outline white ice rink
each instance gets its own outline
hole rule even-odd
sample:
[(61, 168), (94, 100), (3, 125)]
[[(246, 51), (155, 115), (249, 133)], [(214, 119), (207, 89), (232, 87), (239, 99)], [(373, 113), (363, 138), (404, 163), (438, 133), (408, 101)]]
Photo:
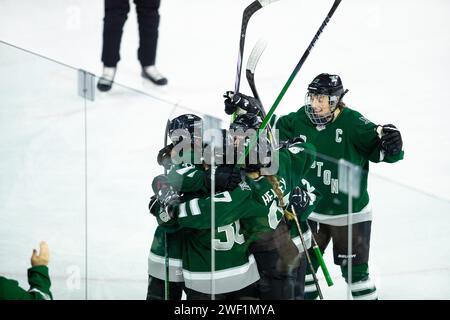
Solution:
[[(233, 89), (242, 11), (251, 0), (162, 0), (157, 66), (169, 78), (169, 85), (160, 89), (142, 80), (137, 55), (138, 37), (136, 16), (133, 4), (125, 27), (116, 81), (124, 86), (117, 85), (107, 94), (96, 92), (95, 102), (85, 101), (77, 95), (77, 68), (100, 74), (103, 0), (0, 0), (0, 40), (66, 64), (62, 65), (0, 42), (0, 274), (19, 280), (23, 287), (27, 287), (26, 274), (32, 249), (43, 239), (48, 242), (52, 253), (50, 269), (55, 299), (144, 299), (147, 287), (147, 259), (155, 224), (147, 209), (151, 179), (162, 171), (154, 159), (163, 142), (164, 127), (168, 117), (187, 111), (182, 106), (229, 121), (223, 110), (222, 92)], [(372, 164), (369, 187), (374, 213), (370, 269), (381, 299), (450, 299), (450, 150), (449, 104), (450, 38), (450, 2), (446, 0), (403, 0), (381, 1), (343, 0), (276, 112), (285, 114), (302, 105), (307, 84), (320, 72), (338, 73), (349, 90), (345, 102), (376, 123), (393, 123), (402, 131), (406, 159), (395, 164)], [(256, 71), (256, 84), (266, 108), (270, 108), (331, 6), (332, 0), (282, 0), (260, 11), (251, 19), (247, 33), (244, 65), (253, 45), (262, 36), (269, 42)], [(346, 287), (337, 267), (332, 264), (330, 247), (325, 255), (336, 286), (330, 288), (322, 285), (326, 299), (345, 299)], [(243, 75), (242, 92), (251, 93)]]

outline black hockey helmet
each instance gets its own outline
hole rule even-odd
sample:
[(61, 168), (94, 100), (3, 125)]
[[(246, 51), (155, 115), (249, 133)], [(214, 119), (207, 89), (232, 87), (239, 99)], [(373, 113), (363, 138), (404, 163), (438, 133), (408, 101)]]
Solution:
[(170, 122), (168, 130), (169, 136), (174, 144), (178, 144), (181, 140), (179, 135), (173, 135), (176, 130), (186, 130), (189, 132), (191, 139), (191, 143), (193, 143), (195, 138), (200, 139), (202, 138), (202, 131), (203, 123), (201, 118), (193, 114), (184, 114), (175, 118)]
[[(234, 130), (234, 138), (239, 137), (239, 134), (244, 134), (244, 150), (235, 150), (236, 162), (238, 165), (241, 155), (237, 153), (244, 151), (251, 147), (245, 159), (245, 170), (249, 172), (258, 171), (259, 169), (270, 165), (271, 151), (271, 145), (267, 135), (267, 131), (261, 132), (257, 141), (253, 142), (251, 134), (257, 134), (262, 123), (261, 118), (255, 114), (245, 113), (237, 116), (233, 123), (230, 124), (230, 130)], [(249, 136), (249, 130), (253, 130)], [(238, 145), (234, 145), (237, 149)]]
[[(312, 123), (316, 125), (324, 125), (332, 121), (334, 117), (334, 111), (337, 109), (348, 90), (344, 90), (344, 88), (341, 79), (338, 75), (333, 75), (326, 73), (322, 73), (315, 77), (309, 85), (305, 100), (305, 112)], [(317, 98), (322, 99), (326, 96), (328, 97), (329, 109), (327, 110), (323, 108), (316, 110), (313, 106), (313, 98), (318, 96), (323, 96)]]
[(323, 95), (334, 96), (341, 97), (344, 93), (344, 88), (341, 79), (338, 75), (331, 75), (327, 73), (322, 73), (314, 78), (312, 82), (308, 85), (308, 93), (312, 94)]
[(246, 113), (242, 114), (239, 114), (236, 118), (230, 125), (230, 129), (237, 130), (243, 130), (244, 132), (250, 129), (257, 130), (259, 129), (262, 123), (262, 121), (260, 117), (255, 114), (251, 113)]

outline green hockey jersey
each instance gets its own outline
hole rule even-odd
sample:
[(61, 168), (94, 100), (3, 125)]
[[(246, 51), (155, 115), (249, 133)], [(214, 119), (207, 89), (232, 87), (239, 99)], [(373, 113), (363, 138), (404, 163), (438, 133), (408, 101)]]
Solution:
[(52, 294), (50, 291), (51, 283), (47, 266), (36, 266), (28, 269), (28, 281), (31, 288), (27, 291), (20, 287), (17, 281), (8, 279), (0, 276), (0, 300), (53, 300)]
[(358, 112), (349, 108), (345, 107), (334, 121), (324, 126), (314, 126), (305, 114), (305, 106), (296, 111), (277, 119), (273, 117), (273, 129), (278, 130), (279, 140), (285, 140), (299, 135), (306, 141), (314, 145), (317, 150), (317, 157), (306, 177), (309, 182), (319, 191), (322, 197), (309, 219), (323, 223), (338, 226), (347, 225), (348, 203), (348, 196), (339, 191), (338, 168), (338, 159), (344, 159), (361, 167), (363, 170), (360, 187), (359, 197), (353, 199), (352, 204), (353, 223), (372, 220), (372, 213), (369, 203), (369, 196), (367, 190), (367, 186), (369, 166), (369, 161), (376, 162), (382, 161), (391, 163), (403, 159), (404, 151), (394, 156), (386, 157), (381, 149), (376, 125), (364, 117)]
[[(169, 229), (158, 226), (155, 231), (148, 259), (148, 274), (159, 279), (164, 280), (166, 271), (165, 248), (165, 233), (167, 238), (167, 248), (169, 277), (169, 281), (174, 282), (184, 282), (182, 263), (182, 246), (185, 236), (189, 237), (193, 230), (183, 229), (177, 230), (173, 228)], [(168, 178), (169, 182), (177, 190), (184, 192), (194, 190), (197, 192), (189, 194), (191, 198), (207, 192), (204, 186), (204, 170), (198, 170), (199, 166), (195, 165), (182, 163), (177, 165), (172, 166), (168, 173)]]
[[(215, 232), (214, 243), (215, 251), (215, 272), (211, 273), (211, 198), (202, 199), (198, 198), (183, 203), (179, 206), (176, 220), (169, 220), (166, 213), (162, 212), (158, 222), (162, 225), (177, 230), (181, 227), (199, 229), (197, 233), (184, 239), (183, 250), (183, 260), (182, 267), (186, 287), (202, 292), (210, 293), (213, 275), (215, 280), (215, 292), (220, 293), (238, 290), (256, 281), (259, 277), (257, 273), (254, 257), (248, 254), (248, 247), (251, 242), (257, 240), (264, 234), (275, 230), (282, 218), (283, 212), (279, 207), (275, 192), (265, 176), (255, 180), (248, 178), (233, 191), (219, 193), (214, 196), (215, 212), (215, 223), (218, 227)], [(284, 203), (288, 204), (291, 190), (302, 183), (304, 173), (309, 169), (315, 157), (314, 146), (307, 144), (280, 150), (278, 159), (278, 178), (280, 182), (280, 187), (284, 195)], [(293, 240), (301, 253), (303, 250), (296, 226), (291, 229)], [(186, 170), (178, 173), (184, 174), (188, 185), (195, 185), (191, 179), (197, 175), (192, 171)], [(305, 225), (305, 239), (310, 242), (310, 232)], [(311, 210), (315, 201), (315, 195), (311, 194)]]
[[(252, 191), (246, 183), (242, 182), (239, 186), (232, 191), (215, 194), (212, 201), (211, 196), (204, 198), (197, 198), (181, 203), (176, 210), (177, 219), (170, 219), (162, 209), (158, 218), (158, 223), (165, 228), (178, 230), (182, 228), (189, 230), (195, 229), (197, 230), (184, 237), (182, 245), (182, 262), (183, 276), (186, 287), (204, 293), (211, 294), (213, 289), (215, 294), (237, 291), (259, 280), (259, 275), (253, 255), (248, 253), (248, 247), (249, 243), (242, 234), (239, 217), (249, 215), (256, 210), (267, 215), (266, 208), (254, 200)], [(211, 232), (211, 216), (213, 202), (215, 210), (216, 227), (213, 236)], [(212, 264), (211, 246), (213, 242), (215, 263)]]
[[(316, 155), (315, 147), (308, 143), (302, 143), (289, 148), (284, 148), (279, 150), (278, 155), (275, 159), (278, 163), (277, 177), (283, 196), (284, 204), (288, 205), (291, 192), (295, 187), (299, 186), (308, 191), (311, 198), (310, 204), (307, 209), (309, 213), (314, 209), (320, 196), (318, 192), (309, 184), (305, 177), (315, 159)], [(254, 216), (246, 218), (241, 218), (241, 224), (248, 238), (252, 241), (258, 240), (265, 233), (272, 232), (276, 229), (284, 214), (279, 205), (278, 199), (274, 190), (267, 177), (261, 176), (257, 179), (253, 180), (247, 177), (247, 181), (254, 193), (254, 197), (262, 204), (268, 208), (268, 215), (256, 214)], [(304, 251), (301, 242), (298, 230), (293, 220), (290, 231), (292, 240), (297, 247), (300, 253)], [(311, 245), (311, 232), (305, 222), (301, 222), (301, 228), (308, 249)]]
[(165, 271), (166, 273), (165, 264), (166, 263), (165, 256), (165, 233), (167, 232), (167, 248), (168, 259), (169, 281), (174, 282), (182, 282), (184, 281), (182, 269), (182, 244), (184, 240), (184, 234), (189, 232), (186, 230), (179, 230), (175, 232), (168, 232), (162, 227), (158, 226), (155, 231), (148, 259), (148, 274), (161, 280), (165, 280)]

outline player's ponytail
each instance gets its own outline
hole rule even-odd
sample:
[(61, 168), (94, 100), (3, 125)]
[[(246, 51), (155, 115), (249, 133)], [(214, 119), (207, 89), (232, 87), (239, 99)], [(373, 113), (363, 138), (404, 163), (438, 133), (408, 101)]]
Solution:
[(283, 210), (283, 214), (290, 220), (292, 219), (292, 215), (293, 215), (289, 210), (288, 212), (287, 207), (285, 203), (284, 204), (283, 194), (280, 188), (280, 186), (278, 178), (274, 175), (268, 175), (270, 176), (265, 176), (271, 185), (278, 199), (278, 203), (279, 205)]

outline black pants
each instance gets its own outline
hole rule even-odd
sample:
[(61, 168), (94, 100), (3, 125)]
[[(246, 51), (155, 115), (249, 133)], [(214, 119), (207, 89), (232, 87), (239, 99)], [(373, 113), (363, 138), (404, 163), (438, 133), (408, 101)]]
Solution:
[[(102, 61), (105, 66), (110, 67), (115, 67), (120, 59), (119, 52), (123, 29), (130, 7), (129, 0), (105, 0), (105, 10), (103, 36), (103, 40)], [(139, 29), (139, 34), (140, 40), (138, 52), (138, 59), (143, 67), (155, 64), (156, 52), (158, 36), (158, 28), (160, 19), (159, 12), (160, 0), (134, 0), (136, 7)]]
[[(268, 251), (253, 252), (258, 266), (258, 270), (260, 275), (260, 279), (257, 283), (259, 298), (263, 300), (294, 300), (296, 296), (296, 291), (298, 272), (298, 262), (293, 261), (292, 265), (287, 268), (281, 266), (285, 264), (281, 260), (279, 251), (275, 249)], [(300, 286), (297, 290), (301, 290)]]
[(304, 300), (304, 299), (305, 277), (307, 269), (309, 269), (307, 262), (307, 259), (305, 254), (304, 253), (300, 255), (300, 264), (297, 270), (297, 275), (295, 285), (295, 300)]
[[(319, 246), (322, 253), (325, 251), (331, 239), (333, 240), (333, 251), (334, 263), (337, 265), (343, 266), (347, 265), (348, 245), (348, 226), (334, 226), (323, 224), (318, 225), (317, 222), (309, 221), (313, 235)], [(352, 252), (353, 256), (352, 261), (353, 266), (365, 263), (368, 263), (370, 247), (371, 225), (371, 221), (366, 221), (352, 225)], [(313, 250), (310, 248), (310, 255), (314, 256)]]
[[(149, 274), (148, 288), (146, 300), (165, 300), (165, 281), (151, 276)], [(184, 282), (169, 282), (169, 300), (181, 300), (182, 296), (182, 292), (184, 288)]]

